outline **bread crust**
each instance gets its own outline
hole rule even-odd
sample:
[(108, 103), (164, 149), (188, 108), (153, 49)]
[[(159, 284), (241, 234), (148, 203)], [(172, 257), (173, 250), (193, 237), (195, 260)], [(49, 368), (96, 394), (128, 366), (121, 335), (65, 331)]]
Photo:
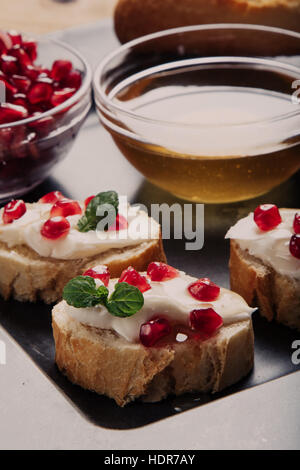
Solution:
[(139, 344), (129, 343), (111, 331), (92, 328), (82, 324), (70, 317), (63, 307), (63, 302), (54, 307), (52, 315), (52, 323), (56, 349), (56, 362), (60, 370), (74, 383), (100, 394), (104, 394), (115, 400), (119, 406), (123, 406), (137, 398), (147, 401), (156, 402), (171, 394), (179, 395), (190, 391), (209, 392), (217, 392), (235, 383), (250, 372), (253, 366), (254, 350), (252, 319), (222, 327), (215, 336), (205, 341), (189, 340), (185, 342), (156, 348), (146, 348)]
[(42, 257), (28, 247), (23, 245), (10, 248), (4, 243), (0, 242), (0, 293), (5, 300), (13, 296), (16, 300), (34, 302), (40, 299), (47, 303), (52, 303), (61, 299), (62, 291), (66, 283), (74, 277), (81, 274), (87, 269), (100, 264), (107, 264), (112, 277), (119, 277), (123, 270), (130, 265), (140, 271), (145, 270), (151, 261), (166, 261), (161, 235), (159, 239), (151, 240), (132, 247), (121, 249), (112, 249), (103, 253), (89, 257), (70, 260), (61, 260), (52, 258)]
[(300, 331), (300, 281), (288, 276), (282, 275), (270, 267), (264, 264), (262, 260), (251, 255), (246, 250), (242, 250), (235, 240), (231, 240), (230, 245), (230, 261), (229, 261), (231, 289), (243, 297), (248, 304), (254, 307), (259, 306), (260, 314), (269, 321), (275, 320), (291, 328), (294, 328)]
[(300, 0), (294, 0), (186, 0), (182, 1), (174, 0), (119, 0), (115, 10), (114, 19), (116, 33), (121, 43), (123, 43), (141, 36), (166, 29), (199, 24), (230, 23), (246, 23), (279, 27), (300, 32)]

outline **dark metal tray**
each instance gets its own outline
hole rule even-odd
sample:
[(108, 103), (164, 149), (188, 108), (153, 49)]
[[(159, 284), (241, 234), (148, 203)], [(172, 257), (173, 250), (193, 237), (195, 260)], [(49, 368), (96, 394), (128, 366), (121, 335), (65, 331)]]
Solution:
[[(87, 418), (97, 425), (113, 429), (130, 429), (145, 425), (189, 409), (266, 382), (296, 371), (300, 368), (291, 363), (292, 342), (299, 337), (299, 333), (274, 323), (269, 324), (256, 313), (253, 318), (255, 333), (255, 366), (253, 372), (237, 384), (224, 392), (213, 395), (188, 394), (180, 397), (171, 397), (157, 404), (133, 403), (122, 409), (109, 399), (84, 390), (70, 383), (58, 370), (54, 363), (54, 346), (51, 328), (51, 307), (43, 304), (24, 304), (13, 301), (5, 302), (0, 299), (0, 323), (40, 368)], [(136, 202), (145, 204), (166, 202), (170, 204), (181, 201), (156, 188), (141, 177), (121, 155), (98, 122), (95, 113), (91, 112), (74, 146), (66, 160), (59, 165), (50, 178), (27, 196), (25, 200), (35, 200), (47, 192), (58, 188), (69, 197), (82, 198), (101, 190), (114, 189), (120, 193), (128, 195), (130, 202)], [(225, 232), (235, 221), (263, 202), (272, 202), (281, 207), (300, 207), (300, 172), (285, 184), (263, 197), (242, 203), (205, 206), (205, 239), (204, 248), (199, 251), (184, 251), (185, 240), (166, 240), (165, 248), (169, 263), (195, 276), (207, 276), (225, 287), (229, 286), (228, 268), (229, 244), (224, 239)], [(82, 34), (82, 40), (86, 47), (86, 29), (75, 34), (74, 44), (79, 42), (78, 34)], [(72, 42), (72, 34), (68, 33), (69, 42)]]

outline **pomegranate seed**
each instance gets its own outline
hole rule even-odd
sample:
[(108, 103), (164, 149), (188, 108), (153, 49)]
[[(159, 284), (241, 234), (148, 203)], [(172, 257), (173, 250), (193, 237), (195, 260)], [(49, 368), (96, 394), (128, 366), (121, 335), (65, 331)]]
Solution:
[(268, 231), (273, 229), (279, 225), (282, 221), (279, 211), (276, 205), (270, 204), (264, 204), (257, 207), (254, 212), (254, 220), (258, 227), (263, 231)]
[(151, 262), (148, 267), (147, 272), (148, 275), (152, 281), (157, 281), (157, 282), (169, 280), (178, 277), (179, 273), (175, 268), (164, 263), (160, 262)]
[(15, 75), (13, 75), (12, 78), (14, 84), (17, 88), (19, 92), (24, 93), (25, 93), (29, 90), (31, 83), (30, 79), (25, 76)]
[(14, 132), (12, 128), (2, 128), (4, 129), (0, 129), (0, 147), (2, 146), (6, 149), (10, 144), (12, 140)]
[(143, 345), (147, 347), (151, 347), (155, 345), (157, 341), (171, 333), (171, 328), (167, 319), (159, 318), (154, 320), (149, 321), (141, 325), (140, 332), (140, 340)]
[(38, 138), (36, 139), (34, 139), (30, 142), (28, 144), (29, 157), (33, 160), (31, 161), (38, 161), (44, 156), (44, 152), (41, 153), (37, 142)]
[(122, 272), (118, 282), (121, 283), (121, 282), (125, 282), (138, 288), (142, 293), (150, 289), (151, 289), (151, 287), (147, 281), (146, 277), (138, 273), (134, 268), (130, 266)]
[(190, 312), (190, 324), (192, 328), (208, 336), (210, 336), (218, 329), (222, 326), (223, 322), (222, 317), (218, 314), (211, 308), (206, 308), (204, 309), (197, 309)]
[(80, 88), (82, 81), (81, 75), (80, 72), (76, 71), (71, 71), (69, 75), (61, 81), (61, 85), (66, 88), (75, 88), (76, 90)]
[(45, 101), (49, 101), (51, 97), (53, 92), (53, 88), (51, 82), (45, 81), (50, 79), (39, 79), (30, 89), (27, 96), (28, 99), (31, 104), (35, 104), (40, 103)]
[(68, 234), (70, 230), (70, 224), (68, 220), (66, 218), (62, 217), (55, 217), (47, 220), (43, 225), (41, 229), (41, 235), (45, 238), (55, 240), (61, 238), (65, 238)]
[(39, 113), (38, 115), (42, 115), (44, 112), (49, 110), (50, 108), (51, 110), (51, 106), (50, 102), (39, 102), (41, 103), (34, 104), (30, 104), (30, 109), (32, 113), (32, 116), (37, 115), (37, 113)]
[(200, 279), (188, 286), (188, 290), (191, 295), (196, 299), (200, 301), (206, 301), (208, 302), (213, 301), (217, 299), (220, 293), (220, 287), (215, 284), (207, 278), (203, 278), (201, 279)]
[(65, 198), (63, 199), (59, 199), (53, 206), (51, 210), (50, 215), (52, 217), (60, 216), (65, 217), (83, 213), (82, 212), (82, 210), (78, 202)]
[(295, 234), (300, 234), (300, 213), (296, 213), (295, 216), (293, 224), (293, 227)]
[(26, 99), (26, 95), (22, 93), (16, 93), (12, 98), (12, 104), (19, 106), (21, 106), (28, 110), (27, 108), (28, 104)]
[(1, 81), (4, 85), (5, 86), (6, 98), (10, 98), (13, 95), (18, 92), (18, 89), (9, 82), (7, 78), (6, 79), (3, 75), (0, 75), (0, 83)]
[(33, 81), (37, 80), (40, 74), (38, 70), (32, 65), (28, 65), (28, 66), (22, 68), (23, 74), (31, 80)]
[(10, 152), (13, 157), (18, 159), (25, 158), (27, 155), (27, 140), (28, 138), (26, 134), (25, 127), (26, 126), (19, 126), (13, 129), (13, 139), (10, 148)]
[(20, 120), (24, 119), (28, 116), (28, 112), (27, 111), (24, 107), (11, 104), (7, 103), (2, 103), (4, 104), (0, 104), (0, 124), (3, 124)]
[(128, 227), (128, 223), (126, 218), (123, 216), (119, 214), (117, 214), (115, 221), (108, 229), (108, 231), (118, 231), (126, 229)]
[(1, 35), (0, 37), (0, 54), (6, 54), (8, 50), (5, 45), (3, 41), (2, 40)]
[(12, 56), (4, 54), (1, 57), (0, 67), (3, 72), (8, 75), (18, 74), (18, 64), (17, 59), (13, 56)]
[(19, 62), (19, 63), (22, 67), (26, 67), (33, 64), (29, 56), (22, 47), (18, 44), (17, 44), (13, 46), (14, 47), (10, 50), (10, 54), (17, 58)]
[[(28, 123), (28, 127), (33, 129), (38, 132), (39, 136), (44, 136), (48, 135), (51, 130), (53, 129), (54, 125), (54, 121), (53, 117), (49, 116), (47, 117), (43, 117), (39, 119), (32, 122)], [(42, 116), (42, 113), (38, 112), (36, 112), (32, 114), (34, 115), (32, 116)]]
[(13, 46), (14, 45), (20, 45), (22, 42), (22, 38), (21, 34), (20, 34), (13, 30), (12, 30), (8, 32), (9, 37), (11, 38)]
[(22, 45), (24, 49), (29, 56), (32, 62), (36, 60), (37, 56), (37, 43), (32, 39), (28, 39), (24, 40)]
[(53, 191), (46, 194), (41, 198), (37, 201), (40, 203), (45, 203), (54, 204), (59, 200), (64, 198), (63, 194), (59, 191)]
[(13, 200), (9, 202), (9, 203), (5, 205), (2, 217), (4, 225), (5, 224), (9, 224), (18, 219), (22, 217), (26, 211), (26, 206), (23, 200)]
[(67, 77), (71, 71), (72, 69), (72, 64), (70, 61), (66, 60), (56, 60), (53, 64), (51, 72), (51, 75), (54, 80), (59, 81)]
[(94, 200), (95, 195), (91, 195), (93, 196), (88, 196), (90, 197), (86, 198), (84, 202), (85, 207), (86, 209), (89, 203), (90, 203), (93, 198)]
[(289, 246), (290, 252), (292, 256), (298, 259), (300, 259), (300, 234), (296, 234), (291, 237), (291, 238)]
[(65, 89), (54, 91), (52, 96), (51, 99), (51, 103), (53, 106), (57, 106), (61, 104), (71, 97), (75, 92), (76, 91), (75, 89), (65, 88)]
[[(36, 133), (34, 132), (30, 132), (32, 133), (27, 134), (27, 146), (29, 150), (30, 153), (34, 159), (38, 159), (39, 155), (38, 151), (37, 146), (36, 147), (38, 137)], [(26, 156), (28, 156), (27, 154)]]
[(51, 78), (51, 72), (48, 68), (42, 67), (37, 66), (37, 70), (39, 71), (39, 78)]
[(108, 286), (110, 278), (110, 274), (107, 266), (105, 265), (100, 265), (90, 269), (89, 269), (83, 273), (83, 276), (89, 276), (95, 279), (100, 279), (106, 287)]

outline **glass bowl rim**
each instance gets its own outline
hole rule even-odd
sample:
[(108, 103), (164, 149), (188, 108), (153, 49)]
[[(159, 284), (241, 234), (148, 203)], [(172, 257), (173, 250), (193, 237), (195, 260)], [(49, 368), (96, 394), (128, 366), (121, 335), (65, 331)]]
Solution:
[[(122, 45), (104, 57), (99, 63), (94, 72), (93, 79), (93, 87), (95, 94), (96, 104), (99, 97), (100, 103), (108, 114), (112, 110), (139, 121), (142, 121), (158, 125), (173, 127), (199, 128), (198, 124), (179, 123), (145, 117), (114, 103), (108, 97), (100, 83), (100, 79), (104, 69), (111, 61), (121, 53), (131, 48), (146, 42), (168, 36), (196, 31), (215, 30), (239, 30), (260, 31), (268, 33), (273, 33), (293, 37), (300, 40), (300, 33), (280, 28), (252, 24), (230, 23), (195, 25), (169, 29), (146, 35), (130, 41)], [(255, 57), (224, 56), (210, 56), (202, 58), (203, 63), (218, 63), (238, 62), (247, 64), (252, 63), (256, 63), (275, 68), (282, 68), (293, 73), (297, 73), (300, 79), (300, 68), (286, 63), (270, 59), (263, 59)], [(230, 124), (222, 126), (218, 124), (200, 125), (204, 128), (225, 127), (235, 128), (260, 124), (276, 122), (294, 117), (300, 114), (300, 109), (291, 112), (278, 115), (271, 118), (267, 118), (240, 124)], [(159, 69), (164, 65), (159, 65)]]
[(25, 125), (32, 122), (40, 120), (46, 117), (54, 115), (58, 113), (68, 107), (72, 106), (75, 102), (80, 100), (84, 96), (88, 89), (91, 85), (92, 81), (92, 71), (91, 67), (87, 61), (80, 52), (79, 53), (76, 49), (62, 41), (45, 36), (37, 36), (37, 42), (41, 41), (50, 43), (61, 47), (76, 56), (83, 65), (85, 70), (85, 76), (81, 85), (77, 91), (69, 98), (59, 105), (49, 110), (42, 113), (38, 116), (35, 116), (24, 119), (18, 121), (14, 121), (10, 123), (0, 124), (0, 130)]

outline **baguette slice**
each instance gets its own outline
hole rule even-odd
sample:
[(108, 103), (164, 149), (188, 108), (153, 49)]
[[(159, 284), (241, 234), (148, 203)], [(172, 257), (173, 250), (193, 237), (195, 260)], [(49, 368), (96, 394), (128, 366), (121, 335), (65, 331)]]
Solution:
[(182, 1), (174, 0), (119, 0), (115, 12), (114, 20), (116, 33), (121, 44), (141, 36), (166, 29), (199, 24), (228, 23), (242, 23), (264, 25), (288, 29), (300, 32), (300, 0), (186, 0)]
[(259, 306), (260, 314), (269, 321), (274, 320), (291, 328), (297, 328), (300, 332), (300, 281), (288, 276), (278, 273), (271, 267), (264, 264), (262, 260), (251, 255), (246, 250), (242, 250), (235, 240), (231, 240), (230, 245), (230, 263), (229, 261), (231, 289), (241, 295), (250, 306)]
[(119, 277), (123, 270), (130, 265), (136, 269), (141, 271), (146, 268), (150, 261), (166, 261), (161, 236), (161, 234), (159, 239), (151, 240), (142, 243), (128, 248), (120, 249), (112, 249), (100, 254), (89, 257), (70, 260), (61, 260), (53, 258), (42, 257), (30, 248), (24, 245), (17, 246), (10, 248), (4, 243), (0, 243), (0, 293), (5, 300), (12, 296), (19, 301), (29, 301), (34, 302), (39, 299), (47, 303), (51, 303), (61, 299), (62, 292), (63, 288), (68, 281), (74, 277), (81, 274), (87, 269), (100, 264), (104, 264), (108, 266), (110, 272), (113, 277)]
[(251, 318), (221, 328), (216, 335), (205, 341), (190, 340), (161, 347), (146, 348), (139, 344), (131, 343), (120, 337), (110, 330), (98, 329), (84, 325), (70, 317), (63, 307), (63, 301), (53, 308), (52, 323), (56, 349), (56, 362), (60, 370), (73, 382), (85, 388), (113, 398), (119, 406), (123, 406), (137, 398), (141, 398), (144, 401), (156, 402), (171, 394), (179, 395), (189, 391), (210, 392), (217, 392), (235, 383), (247, 374), (253, 368), (254, 344), (252, 322)]

